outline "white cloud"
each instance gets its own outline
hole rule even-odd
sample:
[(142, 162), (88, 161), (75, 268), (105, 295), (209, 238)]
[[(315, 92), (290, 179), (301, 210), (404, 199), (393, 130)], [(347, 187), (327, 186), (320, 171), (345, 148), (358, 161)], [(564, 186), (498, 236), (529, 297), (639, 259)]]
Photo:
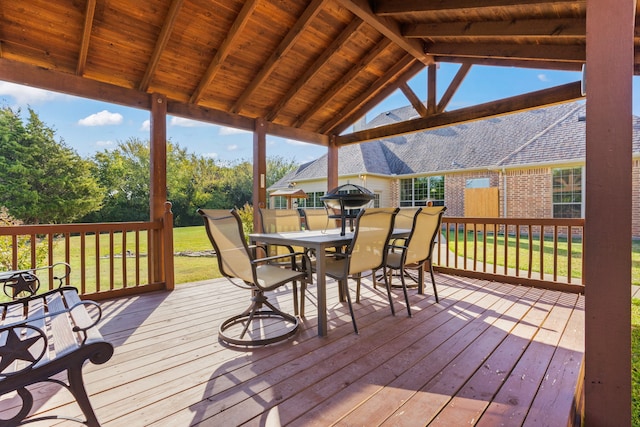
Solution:
[(218, 154), (214, 152), (209, 152), (211, 153), (205, 153), (204, 152), (203, 157), (207, 158), (211, 158), (214, 159), (218, 157)]
[(188, 119), (179, 117), (172, 117), (170, 121), (170, 126), (185, 127), (200, 127), (213, 126), (212, 124), (195, 120)]
[(140, 131), (149, 131), (150, 129), (150, 120), (146, 119), (148, 120), (143, 121), (143, 122), (140, 128)]
[(250, 132), (245, 130), (229, 127), (220, 127), (219, 134), (220, 135), (230, 135), (248, 133), (252, 133)]
[(7, 82), (0, 82), (0, 96), (10, 96), (14, 98), (19, 106), (24, 106), (34, 104), (40, 104), (57, 99), (63, 98), (64, 95), (53, 92), (26, 86), (19, 85)]
[(227, 146), (227, 150), (230, 151), (234, 151), (238, 149), (238, 146), (235, 144), (231, 144)]
[(105, 140), (107, 141), (96, 141), (96, 145), (99, 147), (109, 147), (115, 145), (115, 142), (110, 140)]
[(79, 120), (78, 124), (82, 126), (97, 126), (114, 125), (121, 124), (123, 120), (123, 116), (118, 113), (112, 113), (106, 110), (91, 115)]
[(543, 82), (548, 82), (550, 81), (547, 75), (542, 73), (537, 75), (538, 80), (542, 81)]
[(285, 142), (290, 145), (301, 146), (305, 146), (309, 144), (299, 141), (290, 139), (286, 139)]

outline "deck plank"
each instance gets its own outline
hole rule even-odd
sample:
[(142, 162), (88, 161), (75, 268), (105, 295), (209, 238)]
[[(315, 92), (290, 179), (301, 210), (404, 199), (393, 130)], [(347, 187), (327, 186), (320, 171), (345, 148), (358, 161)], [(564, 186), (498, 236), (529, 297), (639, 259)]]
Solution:
[[(85, 365), (85, 383), (102, 426), (250, 425), (424, 425), (567, 424), (580, 378), (584, 347), (584, 298), (575, 295), (473, 279), (436, 274), (441, 303), (436, 304), (432, 295), (410, 292), (413, 317), (407, 317), (401, 290), (394, 290), (395, 317), (391, 315), (385, 291), (364, 279), (361, 304), (354, 304), (360, 335), (354, 334), (346, 304), (339, 301), (334, 282), (328, 284), (329, 336), (317, 337), (315, 289), (312, 285), (307, 293), (306, 316), (296, 337), (283, 343), (248, 350), (227, 348), (217, 340), (217, 327), (222, 320), (247, 308), (247, 292), (220, 280), (181, 285), (171, 293), (160, 292), (105, 301), (100, 332), (116, 346), (115, 354), (106, 365)], [(80, 415), (80, 411), (67, 393), (54, 384), (36, 385), (34, 411), (41, 415)], [(294, 311), (290, 287), (269, 297), (286, 311)], [(0, 400), (0, 412), (18, 404), (12, 399)], [(61, 420), (59, 426), (76, 425)]]

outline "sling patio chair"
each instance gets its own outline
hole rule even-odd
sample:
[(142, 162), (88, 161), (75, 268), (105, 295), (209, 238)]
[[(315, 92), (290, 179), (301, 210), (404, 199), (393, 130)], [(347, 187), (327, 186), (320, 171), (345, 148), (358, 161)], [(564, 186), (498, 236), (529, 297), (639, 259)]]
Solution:
[(358, 330), (351, 301), (348, 285), (348, 278), (354, 278), (357, 284), (356, 295), (356, 301), (359, 302), (360, 288), (362, 273), (383, 268), (383, 275), (392, 314), (395, 315), (392, 298), (386, 275), (386, 260), (388, 241), (393, 230), (394, 218), (399, 208), (368, 208), (360, 211), (357, 217), (353, 240), (344, 253), (340, 252), (334, 253), (332, 257), (327, 259), (326, 275), (338, 281), (340, 294), (346, 296), (355, 333), (357, 334)]
[(322, 209), (299, 209), (304, 220), (306, 230), (320, 231), (337, 228), (337, 224), (335, 219), (329, 217), (329, 213), (327, 211), (327, 207)]
[[(310, 271), (298, 270), (293, 259), (306, 257), (305, 253), (290, 253), (263, 258), (255, 258), (255, 248), (248, 246), (243, 232), (241, 219), (235, 209), (230, 211), (218, 210), (198, 209), (198, 213), (203, 217), (207, 234), (216, 252), (220, 273), (235, 285), (251, 291), (251, 305), (242, 313), (228, 318), (219, 326), (219, 336), (222, 341), (231, 344), (243, 346), (267, 345), (287, 339), (295, 334), (299, 325), (298, 318), (282, 311), (269, 302), (265, 292), (272, 291), (290, 282), (293, 283), (294, 310), (297, 315), (297, 283), (300, 282), (302, 287), (310, 275)], [(270, 264), (270, 261), (285, 259), (289, 258), (289, 268), (283, 268)]]
[(409, 316), (411, 316), (411, 312), (405, 278), (405, 271), (409, 268), (417, 270), (418, 280), (418, 294), (424, 294), (424, 268), (428, 266), (431, 277), (436, 302), (439, 302), (433, 270), (431, 263), (435, 240), (440, 230), (442, 217), (446, 209), (443, 205), (437, 207), (423, 207), (417, 210), (414, 216), (410, 234), (406, 240), (390, 244), (386, 260), (386, 265), (388, 276), (388, 282), (391, 283), (393, 270), (398, 270)]

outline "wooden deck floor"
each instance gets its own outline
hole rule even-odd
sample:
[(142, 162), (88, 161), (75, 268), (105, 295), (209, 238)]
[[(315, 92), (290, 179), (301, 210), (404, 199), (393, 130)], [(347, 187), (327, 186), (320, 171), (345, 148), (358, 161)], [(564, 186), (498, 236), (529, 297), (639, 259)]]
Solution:
[[(584, 296), (436, 274), (441, 299), (438, 305), (431, 295), (423, 296), (410, 292), (414, 316), (408, 319), (400, 291), (395, 291), (396, 317), (391, 316), (385, 295), (365, 281), (363, 299), (356, 312), (360, 335), (354, 334), (346, 306), (338, 301), (336, 287), (329, 285), (329, 337), (316, 336), (315, 287), (308, 293), (307, 314), (302, 331), (292, 340), (271, 346), (243, 351), (226, 348), (217, 341), (217, 328), (221, 320), (244, 309), (248, 300), (247, 291), (238, 290), (224, 280), (179, 285), (174, 292), (149, 294), (103, 302), (102, 334), (116, 346), (114, 357), (104, 365), (86, 365), (85, 382), (98, 417), (104, 426), (182, 426), (287, 425), (296, 426), (367, 425), (419, 426), (504, 425), (556, 426), (570, 423), (576, 388), (580, 383), (584, 346)], [(37, 389), (35, 408), (38, 413), (80, 414), (78, 408), (58, 385), (43, 385)], [(277, 303), (292, 312), (291, 289), (277, 294)], [(0, 400), (0, 409), (15, 405), (14, 399)]]

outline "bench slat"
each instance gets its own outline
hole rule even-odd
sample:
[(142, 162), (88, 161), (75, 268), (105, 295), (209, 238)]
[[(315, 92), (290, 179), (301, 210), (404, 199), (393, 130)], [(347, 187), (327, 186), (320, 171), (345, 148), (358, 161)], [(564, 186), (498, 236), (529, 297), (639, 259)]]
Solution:
[(56, 292), (46, 296), (48, 313), (50, 314), (63, 311), (63, 313), (51, 316), (47, 323), (52, 332), (49, 336), (53, 335), (53, 338), (49, 344), (54, 347), (55, 357), (60, 357), (79, 348), (79, 344), (77, 338), (77, 334), (72, 331), (73, 325), (70, 319), (68, 312), (65, 312), (66, 308), (60, 292)]
[[(94, 321), (84, 307), (80, 309), (76, 309), (70, 312), (74, 324), (81, 328), (86, 328), (94, 323)], [(81, 303), (81, 299), (76, 291), (72, 289), (65, 289), (63, 292), (67, 307), (70, 308), (77, 304)], [(87, 338), (87, 342), (94, 340), (104, 340), (97, 327), (93, 327), (86, 330)], [(84, 334), (79, 338), (81, 343), (84, 338)]]

